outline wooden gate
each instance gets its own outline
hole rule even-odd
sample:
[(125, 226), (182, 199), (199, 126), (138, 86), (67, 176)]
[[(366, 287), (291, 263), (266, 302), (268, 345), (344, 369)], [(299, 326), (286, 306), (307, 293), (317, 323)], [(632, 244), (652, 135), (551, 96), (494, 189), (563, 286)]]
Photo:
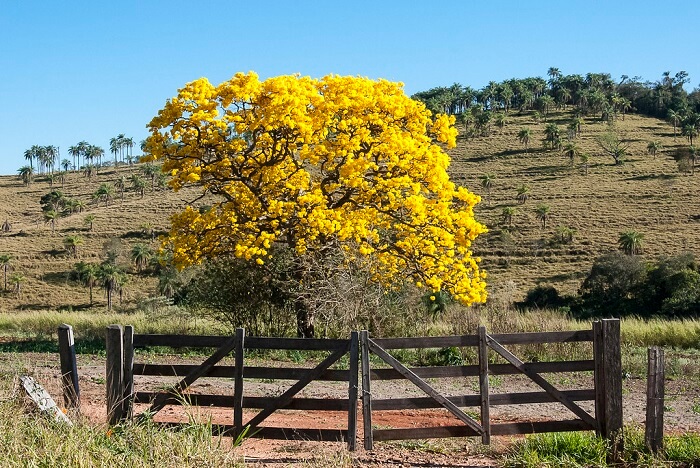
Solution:
[[(475, 335), (409, 338), (371, 339), (366, 331), (360, 334), (362, 364), (364, 447), (371, 450), (375, 441), (473, 436), (481, 436), (483, 443), (489, 444), (491, 435), (499, 435), (582, 430), (593, 430), (619, 444), (621, 439), (616, 437), (622, 426), (622, 404), (619, 320), (594, 321), (593, 330), (489, 335), (483, 325)], [(408, 368), (386, 350), (446, 347), (477, 347), (479, 361), (477, 365), (420, 367)], [(460, 421), (461, 425), (417, 428), (399, 428), (379, 429), (372, 426), (373, 412), (388, 410), (442, 408), (446, 409)], [(576, 361), (524, 362), (504, 346), (512, 344), (593, 342), (593, 359)], [(530, 421), (492, 424), (490, 420), (490, 407), (498, 405), (512, 405), (559, 402), (577, 418), (552, 421)], [(425, 393), (425, 397), (378, 399), (372, 397), (372, 380), (407, 379)], [(536, 392), (493, 394), (489, 391), (488, 375), (505, 375), (523, 373), (544, 391)], [(440, 393), (425, 380), (430, 378), (471, 377), (479, 378), (479, 393), (470, 395), (447, 396)], [(562, 391), (554, 387), (542, 374), (581, 371), (593, 371), (593, 388)], [(586, 412), (575, 402), (589, 400), (595, 401), (595, 416)], [(370, 369), (370, 354), (374, 354), (391, 367)], [(479, 407), (479, 420), (469, 416), (461, 407)], [(499, 355), (505, 363), (489, 365), (489, 352)]]
[[(215, 433), (236, 436), (249, 426), (248, 436), (278, 439), (302, 438), (307, 440), (346, 441), (350, 450), (354, 450), (357, 430), (358, 374), (358, 333), (353, 331), (349, 340), (245, 337), (244, 329), (238, 329), (234, 337), (163, 335), (133, 335), (133, 328), (114, 325), (108, 328), (107, 355), (108, 420), (112, 424), (130, 417), (133, 403), (147, 403), (151, 406), (143, 414), (154, 415), (167, 405), (187, 404), (233, 408), (232, 424), (214, 424)], [(278, 368), (245, 366), (244, 362), (245, 350), (264, 349), (318, 351), (330, 351), (329, 355), (313, 368)], [(346, 411), (348, 415), (347, 429), (338, 429), (259, 426), (271, 415), (281, 409), (312, 411)], [(200, 365), (166, 365), (133, 363), (133, 348), (153, 346), (217, 348), (215, 352)], [(294, 398), (298, 393), (310, 383), (317, 380), (348, 382), (348, 398)], [(245, 379), (295, 380), (296, 382), (280, 395), (273, 397), (245, 396)], [(197, 380), (206, 377), (233, 378), (234, 386), (232, 395), (208, 395), (184, 393)], [(164, 392), (134, 392), (133, 375), (170, 376), (183, 376), (181, 380)], [(349, 368), (345, 370), (329, 368), (349, 353)], [(243, 408), (261, 410), (247, 421), (243, 420)], [(234, 366), (218, 365), (221, 360), (230, 354), (234, 354)]]

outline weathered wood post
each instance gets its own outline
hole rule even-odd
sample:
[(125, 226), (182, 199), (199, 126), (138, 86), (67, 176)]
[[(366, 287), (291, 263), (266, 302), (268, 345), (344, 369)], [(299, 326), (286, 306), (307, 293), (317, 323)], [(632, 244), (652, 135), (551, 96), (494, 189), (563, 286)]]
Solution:
[(123, 331), (122, 326), (118, 325), (110, 325), (107, 327), (106, 348), (106, 373), (107, 419), (110, 425), (117, 424), (125, 418), (123, 402), (124, 394), (124, 354)]
[(134, 352), (134, 346), (133, 342), (134, 334), (133, 326), (127, 324), (123, 331), (123, 377), (122, 414), (125, 419), (130, 419), (132, 416), (134, 389), (133, 378)]
[(348, 394), (349, 398), (348, 419), (348, 451), (356, 451), (357, 427), (358, 391), (358, 376), (359, 354), (359, 335), (357, 331), (352, 331), (350, 337), (349, 360), (349, 371)]
[(72, 326), (65, 324), (61, 324), (58, 328), (58, 338), (64, 402), (66, 408), (79, 408), (80, 404), (80, 395), (78, 374), (73, 331)]
[(595, 407), (596, 419), (598, 424), (597, 433), (610, 441), (611, 451), (610, 457), (611, 461), (619, 460), (623, 448), (622, 377), (620, 329), (620, 319), (605, 319), (593, 322), (593, 336), (595, 367), (594, 373), (595, 391)]
[(365, 450), (373, 450), (372, 417), (370, 362), (369, 337), (368, 331), (364, 330), (360, 332), (361, 361), (362, 385), (363, 428), (364, 436), (364, 446)]
[(664, 398), (664, 382), (665, 378), (664, 361), (664, 350), (657, 347), (652, 347), (648, 349), (648, 366), (646, 412), (645, 431), (645, 441), (646, 445), (653, 453), (657, 453), (663, 449)]
[(236, 329), (234, 351), (234, 437), (238, 437), (243, 432), (243, 412), (244, 376), (244, 368), (245, 330), (241, 328)]
[(482, 444), (489, 445), (491, 432), (490, 423), (490, 412), (489, 407), (490, 403), (489, 392), (488, 367), (488, 349), (486, 335), (486, 327), (482, 325), (478, 327), (479, 348), (478, 346), (479, 364), (480, 398), (481, 402), (481, 424), (484, 431), (482, 435)]

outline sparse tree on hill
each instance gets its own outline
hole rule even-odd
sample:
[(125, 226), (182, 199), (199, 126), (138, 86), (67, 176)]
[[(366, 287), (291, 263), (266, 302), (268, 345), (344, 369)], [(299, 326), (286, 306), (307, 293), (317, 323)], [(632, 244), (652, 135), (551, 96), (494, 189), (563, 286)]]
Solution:
[(549, 219), (551, 208), (545, 204), (541, 204), (536, 207), (535, 211), (537, 219), (541, 222), (543, 229), (546, 229), (548, 219)]
[(102, 183), (94, 193), (93, 197), (97, 202), (104, 201), (106, 208), (109, 204), (109, 202), (112, 198), (114, 194), (114, 187), (110, 184), (106, 183)]
[(618, 239), (618, 243), (619, 249), (628, 255), (638, 255), (642, 253), (642, 242), (644, 238), (644, 235), (634, 230), (629, 230), (621, 233)]
[(111, 312), (113, 305), (113, 297), (115, 292), (121, 292), (121, 290), (126, 281), (126, 275), (118, 266), (110, 262), (103, 262), (99, 267), (97, 274), (98, 280), (105, 292), (107, 299), (107, 308), (108, 312)]
[(51, 224), (52, 234), (56, 233), (55, 232), (55, 228), (57, 221), (60, 216), (60, 212), (57, 211), (53, 209), (50, 209), (43, 212), (43, 216), (46, 223), (50, 223)]
[(4, 286), (3, 291), (7, 291), (8, 276), (8, 272), (12, 258), (14, 258), (8, 254), (0, 254), (0, 267), (2, 267), (4, 276)]
[(629, 147), (629, 143), (622, 140), (615, 133), (607, 132), (598, 137), (597, 140), (598, 144), (605, 153), (613, 158), (616, 165), (620, 165), (623, 163)]
[(509, 225), (507, 226), (512, 227), (513, 220), (515, 215), (517, 211), (516, 207), (508, 206), (510, 207), (504, 207), (502, 211), (502, 215), (503, 223)]
[(568, 142), (564, 147), (563, 151), (565, 156), (566, 156), (570, 159), (570, 163), (572, 167), (574, 166), (576, 157), (579, 153), (579, 150), (576, 144), (572, 142)]
[(530, 190), (529, 186), (528, 186), (524, 184), (517, 189), (517, 194), (516, 198), (519, 204), (524, 204), (529, 198)]
[(545, 147), (549, 146), (553, 150), (558, 148), (561, 144), (561, 133), (558, 125), (554, 123), (549, 123), (545, 128), (545, 133), (544, 143)]
[(83, 220), (83, 224), (88, 227), (89, 231), (93, 231), (95, 218), (96, 218), (94, 214), (87, 214)]
[(500, 112), (495, 114), (494, 120), (494, 124), (500, 129), (500, 133), (504, 132), (503, 131), (504, 126), (505, 127), (507, 123), (507, 119), (505, 114)]
[(681, 121), (681, 115), (672, 109), (669, 109), (667, 115), (667, 119), (671, 122), (673, 126), (674, 136), (674, 141), (676, 138), (676, 131), (678, 123)]
[(588, 175), (589, 161), (590, 157), (588, 153), (580, 153), (579, 156), (580, 162), (581, 160), (581, 165), (584, 169), (584, 175)]
[(122, 175), (116, 180), (115, 185), (115, 187), (120, 193), (121, 202), (123, 203), (124, 199), (124, 194), (126, 187), (127, 180), (128, 180), (126, 176)]
[(495, 174), (491, 173), (486, 173), (480, 176), (481, 186), (486, 190), (487, 194), (488, 204), (491, 205), (491, 190), (493, 183), (495, 179)]
[(93, 288), (97, 283), (99, 279), (98, 274), (99, 266), (95, 264), (89, 264), (82, 262), (80, 262), (75, 265), (74, 270), (80, 283), (89, 289), (89, 295), (90, 305), (93, 306)]
[(131, 252), (131, 259), (134, 263), (138, 272), (143, 271), (149, 263), (151, 258), (153, 257), (153, 252), (151, 248), (147, 245), (142, 243), (137, 243), (132, 247)]
[(84, 243), (83, 238), (78, 235), (69, 235), (64, 238), (63, 243), (67, 251), (77, 258), (78, 254), (78, 247)]
[(10, 282), (13, 286), (13, 291), (17, 298), (21, 298), (22, 290), (22, 284), (27, 280), (23, 275), (19, 273), (14, 273), (10, 278)]
[(31, 184), (34, 172), (33, 168), (30, 166), (22, 166), (18, 171), (18, 175), (22, 180), (25, 185), (25, 186), (29, 186)]
[(693, 146), (693, 140), (698, 134), (698, 129), (695, 123), (687, 123), (682, 127), (681, 134), (687, 138), (689, 142), (690, 146)]
[(573, 242), (574, 237), (577, 231), (574, 229), (567, 226), (557, 226), (557, 235), (560, 242), (567, 244)]
[(652, 155), (653, 159), (655, 159), (656, 154), (661, 147), (662, 147), (661, 143), (657, 140), (653, 140), (655, 141), (650, 141), (647, 145), (647, 150), (648, 154)]
[(518, 134), (519, 141), (525, 146), (526, 153), (528, 151), (528, 147), (531, 136), (531, 131), (529, 128), (525, 127), (526, 128), (521, 128)]
[(138, 192), (140, 194), (140, 198), (143, 198), (145, 193), (146, 183), (142, 177), (137, 174), (131, 174), (130, 179), (133, 190)]

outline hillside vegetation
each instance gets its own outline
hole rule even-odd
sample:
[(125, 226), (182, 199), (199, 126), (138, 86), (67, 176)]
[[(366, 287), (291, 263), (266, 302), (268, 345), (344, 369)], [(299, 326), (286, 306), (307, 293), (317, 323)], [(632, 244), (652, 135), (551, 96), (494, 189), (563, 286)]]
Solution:
[[(526, 291), (539, 284), (554, 285), (561, 293), (575, 293), (597, 256), (618, 249), (618, 239), (622, 231), (633, 230), (643, 234), (643, 256), (650, 258), (692, 251), (700, 238), (696, 225), (700, 220), (700, 202), (696, 177), (687, 167), (681, 171), (674, 155), (688, 146), (686, 138), (675, 134), (672, 125), (659, 119), (632, 114), (617, 117), (612, 124), (597, 117), (583, 117), (580, 133), (572, 140), (577, 149), (573, 159), (562, 149), (545, 149), (542, 143), (548, 125), (557, 124), (564, 134), (574, 115), (571, 109), (551, 110), (546, 121), (534, 112), (509, 111), (502, 127), (493, 125), (485, 136), (465, 136), (463, 124), (457, 148), (450, 151), (452, 179), (484, 197), (476, 215), (491, 231), (477, 240), (475, 250), (488, 274), (489, 292), (507, 300), (520, 300)], [(52, 189), (47, 178), (39, 176), (27, 187), (17, 176), (0, 176), (0, 222), (8, 221), (13, 229), (0, 234), (0, 254), (11, 254), (7, 277), (18, 273), (24, 278), (19, 296), (10, 284), (0, 298), (0, 311), (89, 308), (89, 290), (70, 278), (77, 261), (98, 263), (104, 259), (106, 245), (120, 253), (118, 263), (127, 268), (128, 280), (114, 305), (117, 310), (131, 310), (148, 297), (155, 297), (158, 278), (152, 274), (140, 273), (130, 258), (131, 247), (139, 243), (158, 248), (151, 232), (164, 233), (168, 227), (168, 217), (197, 196), (189, 191), (176, 192), (148, 185), (143, 196), (127, 187), (123, 202), (117, 189), (108, 205), (92, 198), (102, 183), (114, 184), (121, 177), (140, 172), (141, 164), (102, 168), (98, 174), (88, 178), (77, 172), (68, 173), (63, 185), (55, 181)], [(51, 224), (44, 221), (39, 199), (53, 190), (60, 190), (68, 197), (84, 201), (85, 209), (58, 219), (53, 234)], [(605, 153), (598, 141), (602, 134), (616, 134), (627, 148), (624, 164), (618, 164)], [(64, 238), (78, 234), (83, 240), (76, 257), (64, 247)], [(106, 302), (98, 284), (94, 293), (94, 306), (102, 311)], [(518, 136), (524, 127), (531, 130), (527, 149)], [(525, 203), (517, 201), (518, 191), (523, 185), (529, 189)], [(653, 157), (646, 146), (653, 140), (661, 145)], [(86, 215), (94, 215), (92, 231), (86, 223)], [(550, 208), (543, 224), (541, 204)], [(488, 173), (491, 180), (488, 190), (482, 178)], [(588, 154), (587, 165), (579, 156)], [(509, 208), (513, 220), (505, 219)]]

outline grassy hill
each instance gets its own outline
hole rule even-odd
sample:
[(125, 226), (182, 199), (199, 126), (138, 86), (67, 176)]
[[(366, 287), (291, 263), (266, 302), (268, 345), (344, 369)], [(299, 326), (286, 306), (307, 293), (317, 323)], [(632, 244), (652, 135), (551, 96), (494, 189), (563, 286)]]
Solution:
[[(617, 248), (617, 239), (622, 231), (632, 229), (644, 234), (644, 255), (650, 258), (693, 250), (700, 239), (700, 189), (695, 175), (679, 171), (673, 155), (677, 148), (687, 147), (686, 138), (673, 136), (673, 127), (660, 120), (634, 115), (616, 119), (613, 131), (629, 143), (627, 161), (616, 166), (611, 156), (605, 156), (596, 140), (598, 136), (611, 130), (607, 123), (594, 118), (585, 118), (580, 136), (575, 141), (581, 151), (590, 154), (587, 175), (578, 158), (573, 164), (562, 152), (543, 149), (541, 143), (547, 123), (557, 123), (564, 133), (573, 116), (567, 111), (552, 112), (547, 121), (536, 121), (533, 115), (511, 112), (503, 129), (493, 127), (489, 136), (459, 139), (457, 148), (451, 151), (453, 179), (485, 197), (477, 209), (477, 216), (491, 231), (476, 242), (475, 249), (489, 275), (489, 290), (511, 300), (520, 300), (525, 292), (539, 283), (552, 285), (564, 293), (575, 292), (597, 256)], [(0, 234), (0, 253), (12, 254), (11, 271), (25, 276), (21, 298), (8, 291), (0, 294), (0, 311), (52, 309), (76, 309), (89, 307), (88, 290), (68, 278), (76, 261), (97, 262), (102, 261), (104, 244), (121, 245), (119, 264), (130, 265), (130, 247), (137, 243), (149, 243), (154, 249), (158, 246), (144, 226), (163, 232), (168, 228), (168, 216), (196, 197), (194, 192), (182, 191), (176, 194), (166, 189), (147, 190), (143, 198), (137, 192), (127, 191), (122, 202), (118, 191), (109, 206), (92, 201), (92, 195), (101, 183), (114, 183), (120, 176), (139, 171), (139, 165), (103, 169), (89, 180), (77, 173), (69, 174), (62, 189), (60, 182), (53, 185), (68, 197), (80, 199), (86, 204), (86, 209), (58, 220), (55, 232), (43, 221), (39, 199), (52, 190), (47, 181), (40, 176), (27, 188), (16, 176), (0, 176), (0, 224), (7, 219), (12, 225), (12, 231)], [(155, 293), (157, 278), (138, 274), (132, 264), (122, 304), (116, 301), (117, 309), (130, 310), (141, 300)], [(64, 249), (63, 238), (78, 234), (85, 240), (76, 259)], [(540, 203), (550, 206), (550, 217), (544, 229), (534, 210)], [(561, 225), (576, 231), (570, 243), (557, 241), (557, 230)], [(496, 176), (488, 197), (478, 178), (490, 172)], [(526, 184), (530, 189), (529, 198), (523, 205), (516, 202), (517, 188)], [(519, 140), (518, 134), (523, 126), (532, 129), (528, 151)], [(510, 206), (517, 207), (511, 227), (503, 222), (503, 209)], [(657, 139), (663, 146), (654, 159), (647, 152), (647, 143)], [(99, 289), (95, 290), (95, 308), (104, 309), (105, 298)], [(95, 215), (94, 228), (91, 232), (84, 223), (87, 214)]]

